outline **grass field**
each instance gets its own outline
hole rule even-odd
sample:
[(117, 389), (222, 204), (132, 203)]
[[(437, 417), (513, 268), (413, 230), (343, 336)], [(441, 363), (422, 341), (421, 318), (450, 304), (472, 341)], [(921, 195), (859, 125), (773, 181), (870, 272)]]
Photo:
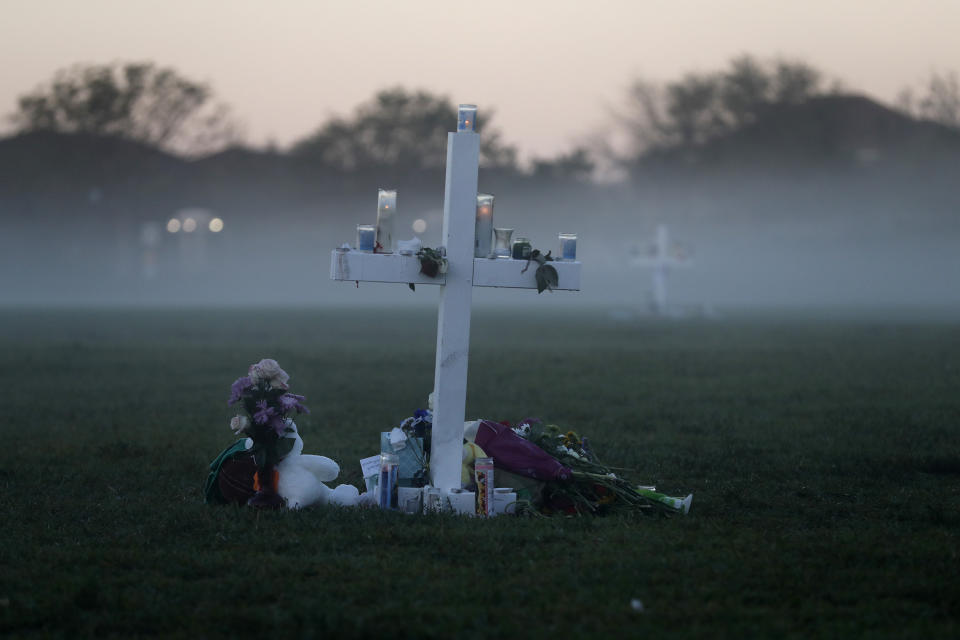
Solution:
[(0, 321), (0, 398), (2, 402), (0, 593), (0, 632), (6, 636), (166, 636), (351, 637), (955, 637), (960, 631), (960, 324), (835, 317), (831, 320), (759, 316), (705, 321), (612, 323), (600, 315), (535, 316), (526, 304), (522, 313), (475, 312), (467, 415), (513, 420), (533, 414), (588, 435), (604, 462), (633, 469), (630, 478), (674, 494), (696, 494), (688, 517), (504, 518), (482, 521), (446, 516), (413, 517), (379, 511), (329, 508), (273, 513), (203, 505), (201, 487), (209, 460), (231, 441), (226, 403), (230, 383), (260, 357), (278, 358), (314, 412), (298, 421), (308, 452), (326, 454), (342, 463), (341, 481), (361, 484), (358, 459), (377, 452), (378, 435), (423, 405), (432, 385), (435, 314), (428, 311), (1, 311)]

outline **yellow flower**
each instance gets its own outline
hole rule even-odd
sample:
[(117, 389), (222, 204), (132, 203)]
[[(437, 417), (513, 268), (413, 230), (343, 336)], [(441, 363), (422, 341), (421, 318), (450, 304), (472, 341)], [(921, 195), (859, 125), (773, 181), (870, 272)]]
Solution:
[(577, 447), (581, 446), (580, 440), (577, 434), (572, 431), (568, 431), (563, 437), (563, 444), (568, 447), (576, 446)]

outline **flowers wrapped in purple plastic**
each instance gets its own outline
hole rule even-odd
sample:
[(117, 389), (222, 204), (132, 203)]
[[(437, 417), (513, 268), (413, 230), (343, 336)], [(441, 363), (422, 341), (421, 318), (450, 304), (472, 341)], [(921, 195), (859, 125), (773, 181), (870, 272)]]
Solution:
[(519, 436), (510, 427), (488, 420), (482, 420), (478, 427), (475, 439), (476, 444), (481, 447), (486, 454), (494, 458), (498, 467), (522, 476), (544, 481), (568, 481), (572, 476), (572, 471), (535, 444)]

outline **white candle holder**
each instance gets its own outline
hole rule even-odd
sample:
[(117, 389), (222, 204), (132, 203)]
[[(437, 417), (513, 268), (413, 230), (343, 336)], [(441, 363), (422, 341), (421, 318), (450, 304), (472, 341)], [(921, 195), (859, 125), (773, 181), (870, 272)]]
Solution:
[(512, 235), (514, 230), (511, 228), (494, 228), (495, 243), (494, 250), (495, 255), (499, 258), (510, 258), (511, 254), (511, 243)]

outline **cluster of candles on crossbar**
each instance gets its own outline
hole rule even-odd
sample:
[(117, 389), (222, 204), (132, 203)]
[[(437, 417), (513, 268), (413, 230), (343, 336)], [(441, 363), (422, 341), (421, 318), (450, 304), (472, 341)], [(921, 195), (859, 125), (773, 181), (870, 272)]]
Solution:
[[(476, 211), (475, 246), (475, 257), (500, 258), (510, 258), (520, 260), (528, 260), (533, 247), (529, 239), (523, 236), (513, 237), (513, 228), (493, 227), (494, 196), (490, 194), (478, 194)], [(560, 255), (556, 259), (576, 261), (576, 247), (577, 235), (570, 233), (561, 233), (558, 237), (560, 248)]]
[[(528, 237), (521, 236), (513, 237), (514, 229), (493, 227), (494, 196), (490, 194), (478, 194), (476, 202), (475, 257), (490, 258), (510, 258), (518, 260), (528, 260), (533, 247)], [(357, 249), (364, 252), (385, 253), (392, 253), (394, 244), (394, 222), (397, 204), (397, 191), (380, 189), (378, 195), (377, 225), (361, 224), (357, 226)], [(556, 259), (576, 261), (577, 234), (560, 233), (558, 237), (560, 251)]]
[[(475, 257), (488, 258), (509, 258), (521, 260), (529, 259), (532, 248), (529, 238), (520, 236), (513, 238), (513, 228), (494, 228), (493, 223), (494, 195), (481, 193), (476, 197)], [(378, 195), (377, 225), (362, 224), (357, 226), (357, 249), (365, 252), (392, 253), (394, 245), (394, 222), (397, 204), (397, 190), (379, 189)], [(475, 133), (477, 107), (473, 104), (459, 104), (457, 132)], [(556, 259), (576, 261), (576, 234), (562, 233), (558, 236), (560, 252)]]

